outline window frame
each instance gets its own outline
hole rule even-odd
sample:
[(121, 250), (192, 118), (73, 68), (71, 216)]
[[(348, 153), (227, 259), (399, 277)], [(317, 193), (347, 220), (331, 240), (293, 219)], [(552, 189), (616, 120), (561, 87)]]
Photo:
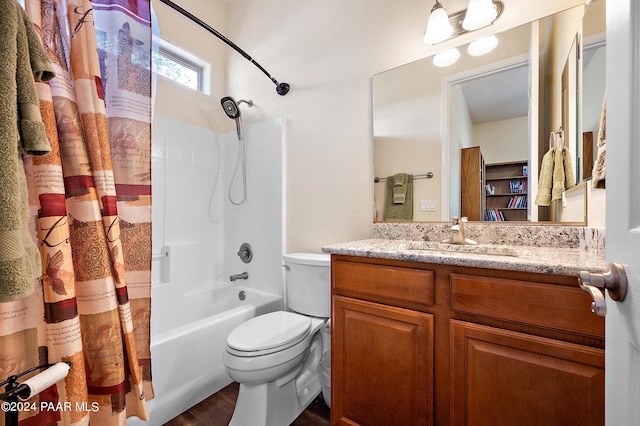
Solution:
[[(210, 64), (193, 54), (157, 36), (153, 36), (152, 69), (155, 74), (174, 82), (184, 87), (202, 92), (206, 94), (210, 94), (210, 72), (211, 68)], [(156, 54), (168, 60), (173, 62), (179, 66), (197, 72), (197, 87), (189, 86), (179, 81), (163, 75), (155, 71), (155, 60)]]

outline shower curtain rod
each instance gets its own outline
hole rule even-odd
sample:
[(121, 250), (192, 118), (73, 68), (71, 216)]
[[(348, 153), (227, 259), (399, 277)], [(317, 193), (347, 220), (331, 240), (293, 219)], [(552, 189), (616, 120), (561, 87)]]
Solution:
[(257, 62), (243, 50), (222, 34), (197, 17), (173, 2), (169, 0), (159, 0), (163, 3), (191, 20), (217, 37), (238, 52), (246, 59), (252, 63), (266, 75), (276, 86), (276, 92), (282, 96), (286, 95), (290, 89), (290, 85), (284, 82), (280, 83), (273, 77)]

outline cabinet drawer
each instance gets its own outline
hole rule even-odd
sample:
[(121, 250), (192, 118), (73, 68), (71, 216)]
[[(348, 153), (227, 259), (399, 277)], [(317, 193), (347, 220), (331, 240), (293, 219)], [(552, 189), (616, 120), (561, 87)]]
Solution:
[(332, 263), (333, 292), (349, 295), (357, 294), (361, 297), (382, 302), (404, 307), (427, 306), (432, 306), (434, 302), (434, 271), (391, 266), (367, 264), (337, 260)]
[(508, 321), (513, 321), (530, 325), (600, 337), (604, 336), (604, 320), (590, 312), (591, 297), (578, 288), (540, 283), (452, 273), (450, 277), (452, 299), (451, 306), (455, 311), (481, 315)]

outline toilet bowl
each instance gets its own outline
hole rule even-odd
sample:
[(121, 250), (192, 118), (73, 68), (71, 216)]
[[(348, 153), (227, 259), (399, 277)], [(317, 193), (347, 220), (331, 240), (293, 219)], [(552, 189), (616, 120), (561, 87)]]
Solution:
[(232, 331), (228, 338), (224, 361), (229, 375), (237, 382), (247, 384), (259, 384), (277, 380), (301, 367), (309, 349), (311, 339), (324, 324), (324, 320), (310, 318), (291, 312), (279, 311), (259, 316), (245, 322)]
[(226, 370), (232, 379), (240, 383), (240, 389), (230, 426), (279, 426), (291, 424), (322, 390), (318, 369), (323, 353), (323, 347), (328, 347), (329, 342), (323, 342), (322, 329), (330, 315), (330, 255), (298, 253), (283, 256), (286, 270), (287, 306), (290, 310), (274, 312), (258, 316), (241, 324), (229, 334), (223, 358)]

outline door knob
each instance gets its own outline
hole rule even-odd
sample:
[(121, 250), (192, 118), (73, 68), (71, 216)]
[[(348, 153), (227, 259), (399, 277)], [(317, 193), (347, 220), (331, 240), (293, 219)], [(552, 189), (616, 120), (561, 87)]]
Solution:
[(593, 299), (591, 306), (592, 312), (600, 316), (606, 316), (606, 305), (604, 295), (601, 290), (607, 290), (611, 299), (618, 302), (622, 302), (626, 297), (628, 284), (626, 275), (623, 264), (613, 262), (608, 265), (608, 269), (604, 274), (590, 273), (585, 271), (581, 271), (578, 276), (578, 281), (580, 288), (591, 295)]

